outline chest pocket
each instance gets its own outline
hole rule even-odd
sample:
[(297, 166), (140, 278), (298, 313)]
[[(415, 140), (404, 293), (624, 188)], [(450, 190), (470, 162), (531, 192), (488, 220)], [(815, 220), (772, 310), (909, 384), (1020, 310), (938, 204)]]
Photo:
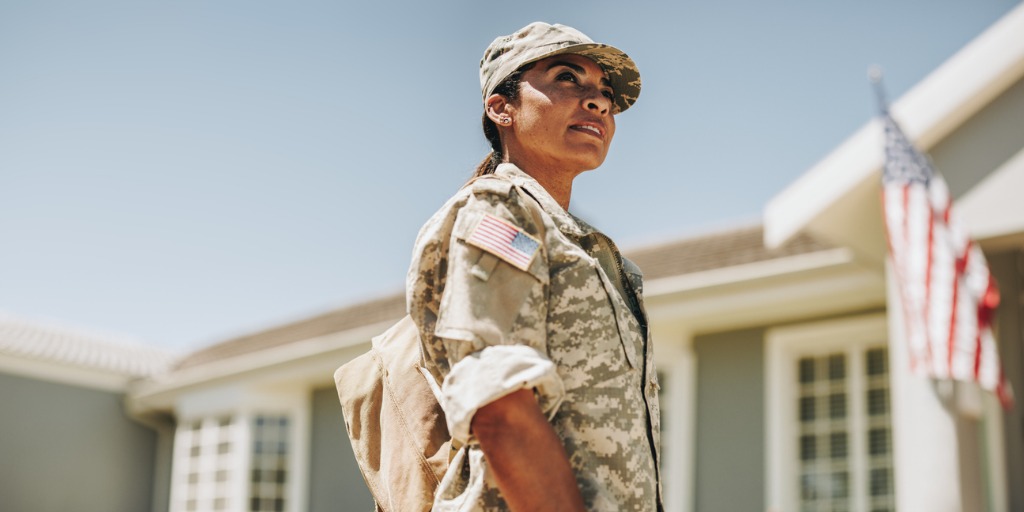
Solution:
[(549, 356), (561, 366), (571, 369), (585, 369), (580, 371), (569, 371), (565, 376), (567, 388), (585, 386), (612, 378), (624, 378), (626, 373), (635, 368), (639, 360), (630, 330), (636, 330), (636, 323), (629, 324), (631, 313), (598, 261), (570, 239), (556, 239), (547, 245), (553, 250), (548, 254), (551, 267), (548, 301), (547, 333)]
[[(621, 286), (616, 286), (615, 280), (619, 279), (616, 269), (608, 269), (595, 258), (591, 260), (600, 278), (608, 299), (614, 311), (616, 326), (625, 356), (631, 368), (636, 368), (639, 354), (642, 350), (642, 331), (639, 322), (622, 294), (623, 290)], [(608, 272), (616, 272), (612, 274)]]
[[(640, 302), (642, 275), (640, 269), (634, 263), (618, 254), (606, 236), (597, 233), (582, 238), (580, 245), (585, 250), (597, 267), (610, 302), (615, 312), (616, 322), (622, 344), (631, 368), (636, 368), (644, 349), (645, 328), (642, 324), (645, 320), (645, 313)], [(636, 309), (631, 306), (632, 302), (630, 298), (633, 294), (637, 297)]]

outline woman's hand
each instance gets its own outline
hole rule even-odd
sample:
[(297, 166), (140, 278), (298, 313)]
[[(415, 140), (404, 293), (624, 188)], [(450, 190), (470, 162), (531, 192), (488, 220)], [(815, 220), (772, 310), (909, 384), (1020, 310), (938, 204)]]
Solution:
[(585, 511), (583, 501), (572, 469), (562, 443), (541, 411), (531, 389), (523, 389), (499, 399), (479, 409), (473, 417), (471, 429), (477, 439), (505, 500), (512, 511)]

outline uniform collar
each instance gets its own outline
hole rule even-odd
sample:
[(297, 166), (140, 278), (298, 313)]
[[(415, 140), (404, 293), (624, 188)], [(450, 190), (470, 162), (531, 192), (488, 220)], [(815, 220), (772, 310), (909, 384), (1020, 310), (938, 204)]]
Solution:
[(589, 235), (597, 231), (594, 227), (563, 209), (559, 203), (532, 177), (512, 163), (501, 163), (496, 169), (494, 174), (511, 181), (517, 186), (523, 189), (533, 197), (540, 205), (542, 209), (552, 217), (558, 229), (564, 233), (581, 237)]

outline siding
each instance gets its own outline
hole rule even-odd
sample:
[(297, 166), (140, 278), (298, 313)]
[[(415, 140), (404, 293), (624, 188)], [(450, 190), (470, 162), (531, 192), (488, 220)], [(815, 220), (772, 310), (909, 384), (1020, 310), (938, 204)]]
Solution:
[(1011, 158), (1024, 147), (1024, 131), (1021, 127), (1021, 121), (1024, 117), (1024, 80), (1019, 80), (1005, 92), (965, 122), (928, 152), (937, 169), (945, 178), (954, 197), (958, 197), (988, 177), (992, 172)]
[(374, 502), (357, 466), (346, 432), (336, 390), (332, 387), (319, 389), (313, 391), (312, 410), (312, 429), (310, 463), (309, 504), (309, 512), (346, 512), (351, 511), (368, 512), (374, 510)]
[(1003, 413), (1008, 490), (1009, 510), (1016, 511), (1024, 510), (1024, 487), (1019, 483), (1024, 482), (1024, 408), (1021, 404), (1024, 393), (1024, 328), (1021, 321), (1024, 306), (1021, 302), (1024, 265), (1024, 255), (1019, 251), (1010, 251), (987, 256), (992, 273), (1000, 288), (1001, 302), (996, 314), (995, 326), (1000, 348), (1000, 356), (1006, 375), (1018, 398), (1016, 406), (1011, 410)]
[(155, 432), (129, 419), (124, 413), (120, 394), (92, 390), (0, 373), (0, 403), (3, 418), (0, 422), (0, 498), (4, 512), (137, 512), (151, 509), (157, 436)]
[(697, 361), (697, 400), (694, 509), (698, 512), (760, 512), (764, 509), (765, 465), (764, 432), (764, 332), (760, 328), (695, 337), (694, 345)]

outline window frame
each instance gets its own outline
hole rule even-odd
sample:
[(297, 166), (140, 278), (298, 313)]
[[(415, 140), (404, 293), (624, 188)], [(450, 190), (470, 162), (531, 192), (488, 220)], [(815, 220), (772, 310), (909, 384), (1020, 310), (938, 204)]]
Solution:
[[(799, 430), (796, 397), (798, 393), (798, 363), (801, 357), (817, 357), (837, 352), (846, 354), (848, 365), (847, 412), (851, 426), (848, 453), (850, 472), (850, 511), (868, 511), (867, 494), (868, 489), (866, 443), (868, 419), (865, 410), (865, 382), (863, 354), (870, 348), (882, 346), (888, 350), (889, 340), (886, 315), (879, 313), (770, 328), (765, 333), (765, 381), (766, 426), (765, 433), (766, 459), (765, 475), (767, 510), (798, 510), (800, 505), (799, 490), (799, 463), (794, 455), (798, 453)], [(891, 365), (890, 367), (890, 401), (891, 405)]]
[(231, 440), (231, 456), (232, 470), (228, 476), (232, 499), (228, 510), (235, 512), (250, 511), (255, 427), (254, 422), (259, 416), (284, 417), (288, 418), (287, 447), (287, 467), (284, 512), (297, 512), (307, 509), (309, 449), (309, 432), (311, 409), (311, 393), (307, 388), (282, 385), (276, 389), (228, 387), (204, 390), (180, 399), (178, 405), (178, 425), (175, 431), (175, 442), (171, 464), (171, 487), (168, 506), (169, 512), (186, 512), (189, 487), (187, 466), (191, 464), (190, 447), (182, 446), (183, 430), (196, 423), (216, 422), (219, 418), (230, 417), (233, 436)]

